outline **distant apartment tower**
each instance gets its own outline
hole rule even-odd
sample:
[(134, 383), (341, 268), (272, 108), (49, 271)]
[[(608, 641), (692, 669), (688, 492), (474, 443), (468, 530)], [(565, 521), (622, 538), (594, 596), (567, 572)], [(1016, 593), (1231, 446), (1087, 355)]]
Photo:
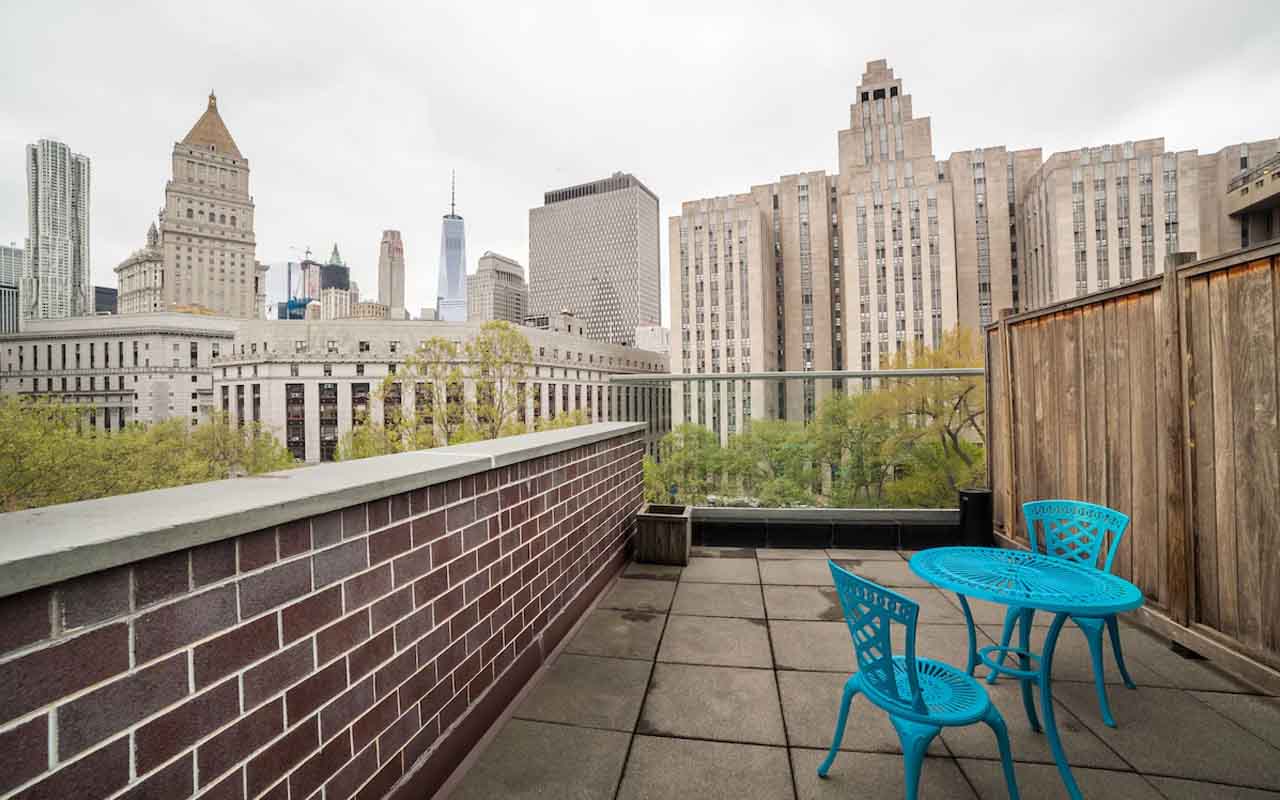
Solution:
[(42, 139), (26, 148), (29, 229), (19, 283), (20, 313), (22, 319), (56, 319), (92, 314), (93, 300), (90, 273), (90, 161), (88, 157), (73, 153), (68, 146), (55, 140)]
[(22, 270), (23, 250), (12, 243), (8, 245), (0, 245), (0, 334), (17, 332), (19, 316), (18, 299), (18, 283)]
[[(1280, 173), (1280, 138), (1229, 146), (1214, 154), (1200, 155), (1196, 150), (1168, 151), (1162, 138), (1103, 145), (1053, 154), (1038, 168), (1020, 200), (1026, 259), (1026, 295), (1023, 308), (1036, 308), (1163, 273), (1167, 257), (1176, 253), (1192, 253), (1203, 259), (1276, 236), (1280, 228), (1280, 180), (1274, 182), (1266, 195), (1266, 165), (1271, 161), (1271, 173)], [(1244, 202), (1234, 196), (1241, 178), (1257, 168), (1264, 179), (1262, 189)]]
[(541, 315), (567, 310), (585, 321), (588, 338), (626, 345), (634, 344), (637, 326), (660, 323), (659, 204), (657, 196), (632, 175), (616, 172), (609, 178), (546, 192), (543, 206), (529, 210), (530, 314)]
[(163, 262), (163, 281), (160, 288), (162, 309), (175, 306), (203, 308), (215, 314), (243, 318), (260, 318), (266, 305), (266, 266), (255, 261), (254, 202), (249, 192), (249, 164), (236, 145), (218, 111), (216, 97), (210, 93), (207, 108), (188, 134), (172, 148), (172, 179), (167, 183), (159, 230)]
[(527, 314), (527, 287), (522, 266), (514, 260), (487, 250), (479, 260), (476, 273), (467, 277), (468, 322), (479, 322), (502, 320), (520, 325)]
[(405, 317), (405, 266), (403, 244), (399, 230), (384, 230), (380, 245), (378, 268), (378, 302), (389, 306), (391, 318), (398, 319)]
[(440, 321), (465, 322), (467, 314), (466, 280), (465, 227), (463, 218), (456, 213), (456, 197), (451, 184), (451, 212), (443, 217), (442, 222), (440, 257), (437, 281), (437, 311)]

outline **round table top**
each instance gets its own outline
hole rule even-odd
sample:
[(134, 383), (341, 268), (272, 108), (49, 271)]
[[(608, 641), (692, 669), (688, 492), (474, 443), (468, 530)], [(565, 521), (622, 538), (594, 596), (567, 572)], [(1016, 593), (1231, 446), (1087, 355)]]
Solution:
[(1003, 604), (1047, 611), (1073, 613), (1082, 616), (1098, 616), (1132, 610), (1141, 606), (1144, 600), (1141, 590), (1131, 582), (1093, 567), (1066, 559), (1022, 550), (979, 547), (940, 547), (918, 552), (909, 562), (911, 570), (920, 577), (937, 586), (967, 596)]

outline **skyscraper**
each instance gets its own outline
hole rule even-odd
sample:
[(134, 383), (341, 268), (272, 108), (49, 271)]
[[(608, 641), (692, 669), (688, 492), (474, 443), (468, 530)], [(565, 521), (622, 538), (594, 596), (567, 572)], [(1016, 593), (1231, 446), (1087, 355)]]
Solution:
[(378, 268), (378, 300), (389, 307), (391, 318), (396, 319), (404, 318), (405, 270), (403, 245), (400, 231), (388, 229), (383, 232), (381, 241)]
[(24, 251), (13, 243), (9, 245), (0, 245), (0, 333), (13, 333), (18, 331), (18, 281), (22, 270)]
[(437, 287), (437, 310), (439, 318), (444, 321), (464, 322), (467, 318), (465, 235), (464, 219), (456, 211), (454, 186), (451, 179), (451, 211), (442, 219), (441, 246)]
[(468, 322), (482, 322), (502, 320), (521, 325), (526, 315), (527, 303), (527, 287), (522, 266), (514, 260), (487, 250), (479, 260), (476, 273), (467, 276)]
[(19, 286), (20, 314), (23, 319), (61, 318), (93, 314), (93, 296), (90, 278), (89, 225), (90, 186), (90, 160), (85, 156), (73, 153), (65, 144), (54, 140), (43, 139), (27, 146), (29, 230)]
[(637, 326), (660, 323), (659, 198), (632, 175), (616, 172), (612, 177), (545, 193), (544, 206), (531, 209), (529, 218), (530, 314), (541, 315), (567, 310), (586, 322), (587, 337), (625, 345), (634, 343)]
[(249, 192), (249, 164), (236, 145), (218, 111), (216, 96), (210, 93), (207, 108), (183, 140), (174, 144), (172, 155), (172, 178), (166, 185), (166, 200), (160, 223), (160, 244), (164, 260), (163, 305), (195, 306), (232, 317), (259, 318), (265, 309), (267, 267), (255, 261), (254, 202)]

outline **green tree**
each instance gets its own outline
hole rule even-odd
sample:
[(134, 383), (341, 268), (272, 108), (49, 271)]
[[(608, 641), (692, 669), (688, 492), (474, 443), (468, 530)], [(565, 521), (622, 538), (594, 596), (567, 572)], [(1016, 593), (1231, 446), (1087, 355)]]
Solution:
[(583, 409), (573, 409), (572, 411), (562, 412), (553, 418), (544, 417), (535, 424), (535, 431), (545, 431), (563, 429), (588, 424), (590, 420)]
[(722, 467), (722, 452), (716, 435), (705, 427), (692, 423), (682, 423), (665, 435), (659, 444), (660, 458), (652, 476), (654, 484), (665, 487), (664, 498), (671, 500), (670, 488), (675, 486), (674, 502), (689, 505), (706, 504), (708, 494), (717, 493)]
[(892, 434), (892, 426), (879, 412), (873, 398), (867, 394), (848, 394), (837, 392), (828, 396), (820, 406), (812, 429), (817, 457), (825, 464), (835, 466), (829, 503), (838, 507), (877, 506), (881, 504), (885, 484), (892, 474), (892, 460), (886, 456), (886, 446)]
[(483, 324), (478, 335), (468, 341), (465, 348), (469, 371), (476, 390), (476, 400), (468, 409), (467, 418), (481, 439), (491, 439), (514, 432), (523, 432), (528, 368), (533, 359), (532, 348), (527, 338), (507, 321), (491, 321)]
[(817, 448), (815, 440), (801, 423), (776, 420), (753, 420), (744, 432), (732, 436), (722, 458), (722, 467), (730, 482), (739, 484), (743, 492), (756, 498), (764, 505), (781, 507), (814, 504), (820, 485), (820, 475), (816, 463)]
[[(441, 337), (431, 337), (421, 343), (416, 351), (409, 355), (404, 366), (396, 375), (384, 380), (383, 397), (389, 382), (400, 381), (406, 386), (421, 383), (428, 396), (426, 407), (429, 411), (430, 421), (419, 419), (416, 412), (407, 416), (411, 419), (401, 419), (399, 427), (402, 434), (410, 432), (406, 446), (429, 439), (432, 446), (458, 443), (460, 433), (467, 420), (462, 359), (462, 349), (452, 340)], [(430, 433), (423, 431), (422, 427), (430, 427)]]

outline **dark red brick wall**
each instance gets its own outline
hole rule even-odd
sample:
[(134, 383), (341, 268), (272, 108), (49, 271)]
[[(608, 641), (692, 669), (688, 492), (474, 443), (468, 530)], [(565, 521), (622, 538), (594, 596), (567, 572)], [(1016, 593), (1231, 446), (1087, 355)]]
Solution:
[(317, 798), (331, 799), (430, 796), (568, 630), (622, 562), (642, 499), (642, 439), (628, 435), (90, 575), (0, 600), (0, 796), (20, 798)]

